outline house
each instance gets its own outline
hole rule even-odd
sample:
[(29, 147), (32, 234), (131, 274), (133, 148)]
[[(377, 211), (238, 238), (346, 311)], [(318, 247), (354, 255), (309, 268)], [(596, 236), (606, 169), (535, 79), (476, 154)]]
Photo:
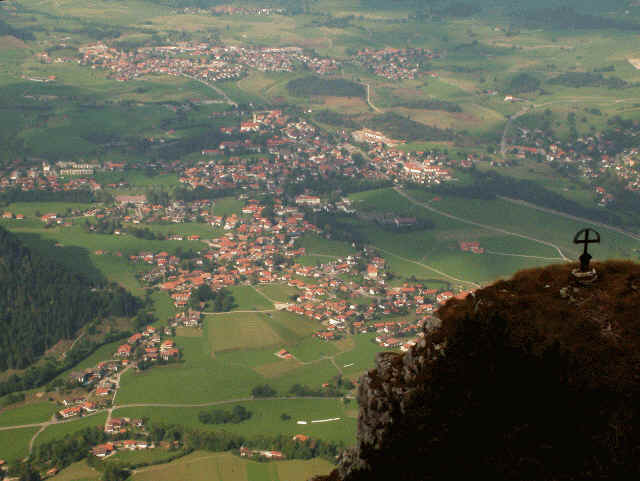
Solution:
[(113, 433), (120, 432), (127, 423), (127, 421), (123, 418), (113, 418), (108, 422), (106, 423), (104, 431), (108, 433)]
[(367, 267), (366, 277), (371, 280), (374, 280), (378, 278), (378, 269), (376, 265), (370, 264)]
[(118, 349), (116, 355), (119, 357), (127, 358), (131, 355), (132, 351), (132, 349), (131, 345), (127, 344), (122, 344)]
[(59, 411), (59, 415), (63, 418), (66, 419), (72, 417), (77, 416), (81, 414), (83, 409), (82, 406), (73, 406)]
[(92, 450), (92, 454), (95, 456), (100, 457), (105, 457), (111, 455), (115, 450), (113, 443), (106, 443), (94, 447)]

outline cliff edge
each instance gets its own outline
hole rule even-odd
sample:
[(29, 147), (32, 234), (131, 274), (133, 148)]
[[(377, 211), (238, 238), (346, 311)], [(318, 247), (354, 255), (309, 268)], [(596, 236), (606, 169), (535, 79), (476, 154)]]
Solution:
[(572, 265), (561, 265), (519, 272), (512, 279), (498, 282), (460, 300), (451, 300), (439, 310), (442, 326), (405, 354), (386, 352), (377, 356), (375, 367), (361, 379), (358, 396), (360, 406), (357, 447), (344, 453), (336, 470), (321, 479), (351, 481), (384, 479), (421, 480), (465, 479), (532, 480), (638, 479), (640, 472), (640, 264), (612, 261), (594, 264), (600, 278), (591, 286), (578, 285), (571, 276)]

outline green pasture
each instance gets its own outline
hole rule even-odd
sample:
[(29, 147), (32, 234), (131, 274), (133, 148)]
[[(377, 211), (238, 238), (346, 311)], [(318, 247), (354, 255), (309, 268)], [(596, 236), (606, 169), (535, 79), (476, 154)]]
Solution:
[(223, 197), (225, 198), (216, 199), (215, 204), (213, 208), (213, 214), (219, 216), (229, 216), (235, 214), (239, 216), (244, 205), (243, 201), (235, 198), (229, 197)]
[[(316, 256), (320, 256), (341, 257), (355, 254), (357, 251), (345, 242), (326, 239), (313, 234), (306, 234), (297, 241), (297, 246), (305, 248), (307, 255)], [(321, 261), (325, 262), (327, 260), (320, 257)]]
[(102, 474), (87, 465), (86, 460), (82, 460), (73, 464), (62, 470), (55, 476), (49, 479), (53, 481), (98, 481)]
[(0, 427), (25, 425), (48, 421), (51, 417), (53, 413), (57, 411), (58, 407), (53, 403), (45, 401), (40, 402), (35, 402), (15, 407), (11, 407), (0, 410)]
[(290, 302), (290, 297), (294, 295), (298, 295), (299, 293), (298, 289), (289, 286), (285, 284), (267, 284), (256, 286), (255, 289), (261, 292), (271, 299), (278, 302)]
[(108, 462), (114, 462), (129, 466), (141, 464), (157, 464), (175, 457), (177, 453), (166, 449), (158, 448), (153, 449), (149, 449), (133, 451), (123, 450), (119, 451), (108, 459)]
[[(114, 416), (140, 418), (145, 417), (156, 423), (178, 424), (190, 427), (215, 431), (223, 430), (249, 437), (283, 434), (287, 435), (304, 434), (314, 438), (330, 441), (343, 442), (347, 445), (355, 443), (356, 421), (352, 414), (355, 404), (355, 400), (345, 406), (342, 400), (332, 399), (257, 399), (253, 401), (237, 403), (227, 403), (210, 407), (178, 408), (161, 408), (157, 407), (116, 409)], [(237, 405), (243, 406), (252, 413), (251, 418), (238, 424), (208, 425), (201, 423), (198, 419), (198, 414), (202, 411), (209, 411), (215, 409), (230, 410)], [(321, 423), (311, 423), (311, 421), (341, 417), (339, 421)], [(288, 414), (292, 418), (288, 420), (280, 419), (282, 414)], [(297, 421), (308, 421), (305, 425), (297, 424)]]
[(0, 431), (0, 459), (4, 459), (6, 462), (11, 463), (21, 459), (27, 456), (29, 449), (29, 443), (34, 434), (40, 429), (36, 427), (34, 428), (26, 428), (2, 431)]
[(256, 289), (251, 286), (239, 285), (228, 287), (235, 300), (235, 305), (234, 310), (264, 310), (273, 309), (273, 304), (263, 295), (256, 291)]
[(37, 446), (49, 442), (63, 439), (67, 436), (71, 436), (87, 428), (96, 427), (104, 427), (107, 415), (106, 412), (100, 412), (95, 414), (48, 426), (36, 439), (34, 445)]
[(132, 478), (133, 481), (171, 481), (177, 479), (183, 479), (193, 481), (306, 481), (316, 475), (326, 474), (332, 470), (333, 466), (328, 461), (318, 458), (304, 461), (296, 460), (261, 463), (241, 458), (230, 453), (214, 453), (198, 451), (167, 464), (138, 469)]
[[(525, 206), (516, 204), (502, 199), (486, 200), (473, 199), (473, 201), (450, 196), (440, 196), (441, 200), (431, 204), (437, 209), (466, 218), (535, 237), (558, 245), (568, 257), (577, 258), (580, 250), (572, 242), (574, 234), (580, 229), (585, 227), (582, 222), (575, 221), (558, 215), (544, 212)], [(633, 249), (639, 248), (640, 242), (617, 232), (598, 226), (594, 226), (603, 236), (601, 244), (592, 246), (593, 254), (596, 259), (629, 258), (633, 256)], [(432, 200), (433, 195), (423, 191), (411, 189), (410, 193), (414, 198), (426, 201)]]

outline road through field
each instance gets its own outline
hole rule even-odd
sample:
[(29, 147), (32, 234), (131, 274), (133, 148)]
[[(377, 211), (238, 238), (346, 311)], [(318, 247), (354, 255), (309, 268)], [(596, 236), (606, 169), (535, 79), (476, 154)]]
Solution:
[(550, 242), (538, 239), (528, 235), (509, 231), (501, 228), (466, 219), (460, 217), (437, 209), (426, 203), (418, 201), (398, 187), (395, 187), (394, 190), (411, 202), (426, 209), (438, 214), (460, 222), (505, 234), (529, 240), (552, 248), (556, 250), (564, 261), (570, 261), (558, 246)]
[(231, 99), (223, 90), (214, 85), (203, 80), (185, 73), (181, 73), (181, 75), (192, 80), (199, 82), (207, 86), (217, 92), (221, 96), (223, 97), (227, 104), (235, 108), (239, 105)]
[(633, 239), (636, 240), (640, 240), (640, 235), (627, 231), (623, 229), (599, 222), (584, 218), (575, 216), (555, 210), (547, 208), (525, 201), (502, 196), (498, 196), (500, 199), (519, 205), (567, 218), (575, 221), (582, 222), (608, 229), (612, 231)]

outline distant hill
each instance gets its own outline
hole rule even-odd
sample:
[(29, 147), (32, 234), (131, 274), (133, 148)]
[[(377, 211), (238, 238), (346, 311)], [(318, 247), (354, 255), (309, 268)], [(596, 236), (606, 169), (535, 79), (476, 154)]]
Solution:
[(79, 328), (94, 319), (106, 316), (129, 316), (134, 314), (140, 302), (120, 287), (106, 285), (106, 281), (94, 285), (82, 276), (71, 272), (54, 260), (32, 251), (23, 245), (17, 237), (0, 227), (0, 370), (25, 368), (34, 362), (47, 350), (60, 340), (73, 338)]

